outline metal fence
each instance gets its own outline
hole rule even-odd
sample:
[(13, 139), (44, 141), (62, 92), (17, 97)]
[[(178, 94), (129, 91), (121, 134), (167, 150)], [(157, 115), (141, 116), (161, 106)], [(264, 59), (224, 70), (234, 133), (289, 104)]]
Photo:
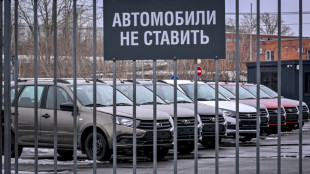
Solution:
[[(11, 114), (18, 118), (18, 102), (14, 103), (15, 109), (11, 111), (11, 95), (10, 91), (11, 83), (10, 75), (11, 43), (11, 33), (12, 29), (11, 20), (13, 14), (14, 16), (15, 25), (18, 26), (18, 19), (19, 1), (14, 0), (14, 14), (11, 9), (12, 3), (10, 0), (1, 0), (0, 7), (0, 21), (1, 25), (0, 29), (1, 33), (0, 38), (0, 55), (4, 54), (4, 64), (0, 61), (1, 72), (3, 70), (4, 80), (4, 91), (1, 95), (4, 99), (2, 104), (2, 115), (4, 119), (3, 128), (0, 129), (0, 144), (4, 144), (3, 150), (0, 145), (0, 151), (4, 151), (4, 161), (0, 158), (1, 169), (4, 169), (4, 173), (11, 173), (12, 168), (11, 163), (11, 141), (15, 146), (15, 152), (18, 152), (18, 126), (16, 126), (14, 144), (11, 140)], [(34, 46), (33, 50), (34, 60), (34, 78), (35, 93), (34, 118), (35, 127), (34, 131), (35, 139), (34, 145), (35, 151), (35, 156), (34, 171), (38, 174), (38, 88), (38, 7), (37, 9), (38, 0), (34, 0), (33, 18), (34, 22)], [(73, 87), (74, 99), (74, 109), (73, 116), (74, 134), (73, 149), (74, 155), (73, 172), (77, 174), (77, 138), (78, 134), (77, 129), (77, 61), (77, 14), (76, 10), (77, 6), (77, 0), (73, 0), (73, 41), (72, 45), (73, 51), (73, 76), (74, 82)], [(53, 15), (54, 39), (53, 38), (54, 56), (54, 132), (54, 173), (57, 173), (57, 120), (57, 75), (57, 20), (56, 15)], [(278, 140), (277, 173), (281, 174), (281, 72), (281, 20), (279, 20), (278, 27), (278, 116), (277, 122)], [(96, 66), (96, 47), (94, 45), (93, 49), (93, 97), (94, 101), (93, 114), (93, 173), (96, 173), (97, 168), (96, 151), (96, 139), (97, 135), (96, 122), (97, 118), (96, 111)], [(117, 61), (113, 59), (113, 145), (113, 173), (117, 173), (117, 158), (116, 113), (116, 75), (117, 71), (116, 66)], [(236, 143), (235, 170), (237, 174), (240, 171), (239, 154), (239, 75), (239, 64), (236, 64), (236, 87), (237, 91), (236, 108), (237, 113), (236, 120)], [(215, 153), (216, 173), (219, 173), (219, 126), (218, 110), (219, 106), (218, 101), (218, 59), (215, 60), (216, 66), (216, 88), (216, 127), (215, 138), (216, 136)], [(177, 101), (176, 97), (177, 93), (177, 78), (174, 78), (174, 142), (174, 173), (178, 173), (177, 168), (178, 164), (177, 143)], [(260, 132), (259, 128), (260, 102), (259, 96), (257, 98), (256, 146), (256, 173), (260, 173)], [(260, 23), (257, 22), (257, 97), (260, 93), (260, 48)], [(303, 82), (302, 51), (299, 51), (299, 110), (302, 111)], [(303, 164), (302, 157), (302, 112), (299, 112), (299, 168), (297, 172), (302, 173), (302, 168)], [(133, 118), (135, 124), (136, 121), (136, 60), (132, 61), (133, 71)], [(239, 61), (239, 0), (236, 0), (236, 45), (237, 57), (236, 62), (240, 62)], [(137, 157), (136, 124), (133, 125), (133, 173), (136, 173), (137, 163)], [(198, 168), (198, 131), (196, 128), (193, 136), (195, 136), (194, 159), (193, 173), (199, 173)], [(195, 127), (197, 126), (197, 59), (195, 59), (195, 86), (194, 90), (195, 98), (194, 103)], [(97, 46), (96, 33), (96, 0), (92, 2), (93, 14), (93, 44)], [(302, 0), (299, 0), (299, 48), (302, 48)], [(154, 101), (153, 110), (153, 139), (157, 140), (157, 113), (157, 105)], [(157, 173), (157, 142), (153, 140), (153, 174)], [(152, 100), (156, 101), (156, 60), (153, 60), (153, 85), (154, 91)], [(16, 60), (18, 60), (18, 52), (18, 30), (14, 30), (15, 39), (14, 44)], [(17, 99), (18, 91), (18, 73), (15, 73), (15, 96)], [(18, 153), (15, 153), (15, 173), (19, 173), (18, 162)], [(53, 0), (53, 14), (57, 14), (57, 0)], [(278, 0), (278, 18), (281, 19), (281, 0)], [(174, 58), (174, 77), (177, 77), (177, 60)], [(257, 0), (257, 14), (260, 14), (260, 0)], [(15, 125), (18, 125), (18, 119), (15, 119)], [(257, 20), (260, 21), (260, 15), (257, 15)], [(4, 26), (4, 33), (2, 34), (2, 26)], [(0, 81), (3, 81), (3, 77), (0, 75)], [(2, 20), (4, 16), (4, 24)], [(16, 69), (18, 72), (18, 65)], [(0, 87), (2, 89), (2, 82)]]

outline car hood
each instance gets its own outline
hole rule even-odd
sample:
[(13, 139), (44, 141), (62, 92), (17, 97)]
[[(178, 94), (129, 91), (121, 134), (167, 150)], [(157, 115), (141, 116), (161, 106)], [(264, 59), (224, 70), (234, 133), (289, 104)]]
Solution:
[[(215, 115), (215, 108), (216, 107), (212, 106), (206, 104), (198, 103), (197, 108), (198, 106), (198, 114), (201, 115)], [(194, 103), (178, 103), (178, 106), (194, 110)], [(222, 115), (222, 111), (220, 110), (218, 111), (219, 115)]]
[[(177, 117), (193, 117), (194, 115), (194, 110), (189, 109), (181, 106), (178, 106), (177, 109)], [(157, 110), (160, 111), (167, 113), (171, 116), (173, 117), (174, 115), (174, 105), (172, 104), (167, 104), (163, 105), (157, 105)], [(153, 110), (153, 105), (139, 105), (142, 107), (149, 108), (147, 109)]]
[[(235, 112), (236, 110), (236, 102), (230, 101), (219, 101), (219, 109), (230, 110)], [(239, 112), (256, 112), (256, 108), (255, 108), (251, 106), (240, 103), (239, 106)], [(199, 103), (210, 105), (214, 107), (215, 107), (215, 101), (199, 101)]]
[[(299, 102), (300, 101), (286, 98), (281, 98), (281, 102), (288, 102), (294, 104), (295, 106), (299, 106)], [(306, 103), (302, 102), (302, 106), (307, 106)]]
[[(151, 109), (139, 106), (137, 106), (136, 109), (136, 118), (140, 120), (153, 120), (153, 110)], [(121, 116), (126, 117), (133, 118), (133, 106), (117, 106), (116, 109), (117, 112), (116, 113), (117, 116)], [(97, 107), (97, 111), (113, 115), (113, 107)], [(159, 111), (157, 111), (157, 119), (160, 120), (166, 120), (170, 118), (170, 115), (165, 112)]]
[[(250, 102), (247, 100), (239, 100), (241, 104), (242, 103), (256, 108), (256, 99), (255, 102), (250, 101)], [(265, 105), (260, 102), (260, 109), (265, 109), (266, 111), (267, 107)], [(235, 99), (234, 101), (236, 102)]]
[[(278, 105), (277, 100), (269, 99), (260, 99), (260, 104), (265, 106), (268, 109), (277, 109), (278, 107)], [(256, 99), (251, 99), (247, 100), (242, 100), (242, 102), (247, 104), (248, 103), (254, 103), (256, 106)], [(283, 105), (281, 105), (281, 108), (283, 108)]]

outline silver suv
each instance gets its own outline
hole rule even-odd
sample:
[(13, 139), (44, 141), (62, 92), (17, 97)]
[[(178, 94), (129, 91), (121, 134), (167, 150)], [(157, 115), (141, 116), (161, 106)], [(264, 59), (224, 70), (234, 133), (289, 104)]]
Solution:
[[(57, 108), (58, 122), (57, 126), (58, 132), (58, 154), (65, 158), (72, 157), (73, 153), (73, 101), (73, 81), (59, 79), (57, 90)], [(97, 81), (97, 159), (102, 161), (110, 158), (113, 146), (113, 88)], [(92, 147), (93, 127), (93, 83), (87, 80), (78, 80), (77, 87), (77, 100), (78, 113), (77, 120), (78, 148), (82, 153), (86, 154), (88, 159), (93, 159)], [(38, 139), (39, 147), (49, 148), (53, 148), (54, 115), (53, 108), (54, 103), (53, 100), (54, 91), (53, 80), (39, 80), (38, 85), (38, 129)], [(20, 156), (23, 147), (34, 147), (34, 132), (35, 128), (34, 117), (34, 84), (33, 80), (28, 80), (18, 84), (19, 88), (18, 108), (19, 110), (19, 122), (18, 129), (19, 133), (18, 142)], [(116, 120), (117, 145), (118, 151), (126, 151), (126, 154), (132, 150), (133, 121), (132, 106), (132, 102), (126, 97), (117, 91), (116, 102), (117, 107)], [(136, 116), (137, 120), (136, 123), (137, 129), (136, 133), (137, 137), (137, 146), (138, 150), (143, 150), (147, 157), (152, 158), (153, 134), (153, 110), (144, 108), (138, 106)], [(157, 123), (161, 126), (157, 128), (158, 159), (162, 159), (166, 156), (173, 141), (173, 121), (170, 115), (164, 112), (157, 111)], [(14, 141), (15, 124), (15, 118), (12, 114), (12, 137)], [(14, 108), (14, 97), (11, 102)], [(12, 89), (10, 94), (14, 94), (14, 89)], [(14, 157), (14, 148), (11, 156)]]

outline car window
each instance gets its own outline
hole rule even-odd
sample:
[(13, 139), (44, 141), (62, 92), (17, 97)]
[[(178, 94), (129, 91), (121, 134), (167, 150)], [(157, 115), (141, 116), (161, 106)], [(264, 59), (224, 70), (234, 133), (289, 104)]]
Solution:
[[(257, 95), (257, 87), (255, 86), (241, 86), (247, 90), (256, 97)], [(271, 97), (262, 90), (260, 90), (260, 98), (263, 99), (270, 99)]]
[[(138, 85), (139, 86), (136, 86), (137, 93), (136, 98), (137, 98), (136, 102), (139, 104), (151, 104), (153, 101), (153, 92), (152, 92), (146, 88), (142, 86)], [(131, 85), (119, 85), (118, 84), (117, 89), (130, 99), (133, 100), (133, 86)], [(162, 104), (166, 104), (161, 98), (157, 97), (156, 100), (156, 102)]]
[(278, 97), (278, 93), (277, 93), (271, 89), (265, 86), (261, 86), (261, 89), (265, 92), (270, 96), (273, 98), (277, 98)]
[[(71, 98), (63, 88), (57, 87), (57, 109), (60, 109), (60, 105), (64, 103), (71, 102), (73, 102)], [(46, 107), (48, 109), (54, 109), (54, 86), (49, 86), (48, 93), (47, 92)]]
[[(225, 97), (229, 99), (234, 100), (236, 99), (235, 95), (233, 94), (229, 91), (221, 86), (217, 86), (220, 87), (218, 89), (220, 94), (221, 94)], [(213, 87), (215, 90), (215, 85), (213, 84), (209, 86)]]
[[(32, 108), (34, 107), (35, 99), (35, 95), (34, 86), (25, 86), (25, 87), (22, 92), (20, 96), (19, 95), (18, 106), (21, 107), (25, 107)], [(38, 86), (38, 106), (40, 106), (41, 102), (42, 95), (44, 87), (42, 86)]]
[[(10, 98), (11, 103), (12, 105), (15, 97), (15, 89), (13, 86), (11, 89)], [(4, 89), (3, 87), (2, 90), (2, 103), (4, 103), (4, 91), (3, 93)], [(18, 92), (20, 90), (20, 86), (18, 86)]]
[[(161, 97), (163, 99), (171, 103), (175, 102), (174, 101), (174, 94), (173, 90), (174, 90), (173, 86), (169, 85), (159, 84), (157, 86), (157, 95)], [(177, 102), (192, 103), (194, 102), (188, 97), (184, 94), (178, 90), (177, 91)], [(146, 87), (151, 90), (153, 91), (153, 85), (147, 85)]]
[[(211, 87), (209, 85), (203, 84), (198, 84), (198, 92), (197, 97), (198, 95), (198, 101), (214, 101), (215, 99), (215, 90)], [(194, 100), (194, 84), (182, 84), (184, 85), (179, 85), (183, 90), (190, 98)], [(220, 100), (228, 100), (225, 97), (220, 94), (218, 96), (219, 101)]]
[[(250, 93), (250, 92), (245, 89), (241, 87), (239, 87), (239, 99), (243, 100), (248, 99), (256, 99), (256, 97)], [(236, 86), (234, 85), (225, 85), (221, 86), (223, 87), (229, 91), (236, 96)]]

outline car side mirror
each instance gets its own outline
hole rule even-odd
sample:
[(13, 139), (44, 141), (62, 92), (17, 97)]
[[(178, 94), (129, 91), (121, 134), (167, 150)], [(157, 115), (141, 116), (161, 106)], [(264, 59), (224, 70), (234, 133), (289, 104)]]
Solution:
[(74, 106), (72, 102), (68, 102), (60, 104), (60, 109), (63, 111), (69, 111), (73, 112), (74, 108)]

